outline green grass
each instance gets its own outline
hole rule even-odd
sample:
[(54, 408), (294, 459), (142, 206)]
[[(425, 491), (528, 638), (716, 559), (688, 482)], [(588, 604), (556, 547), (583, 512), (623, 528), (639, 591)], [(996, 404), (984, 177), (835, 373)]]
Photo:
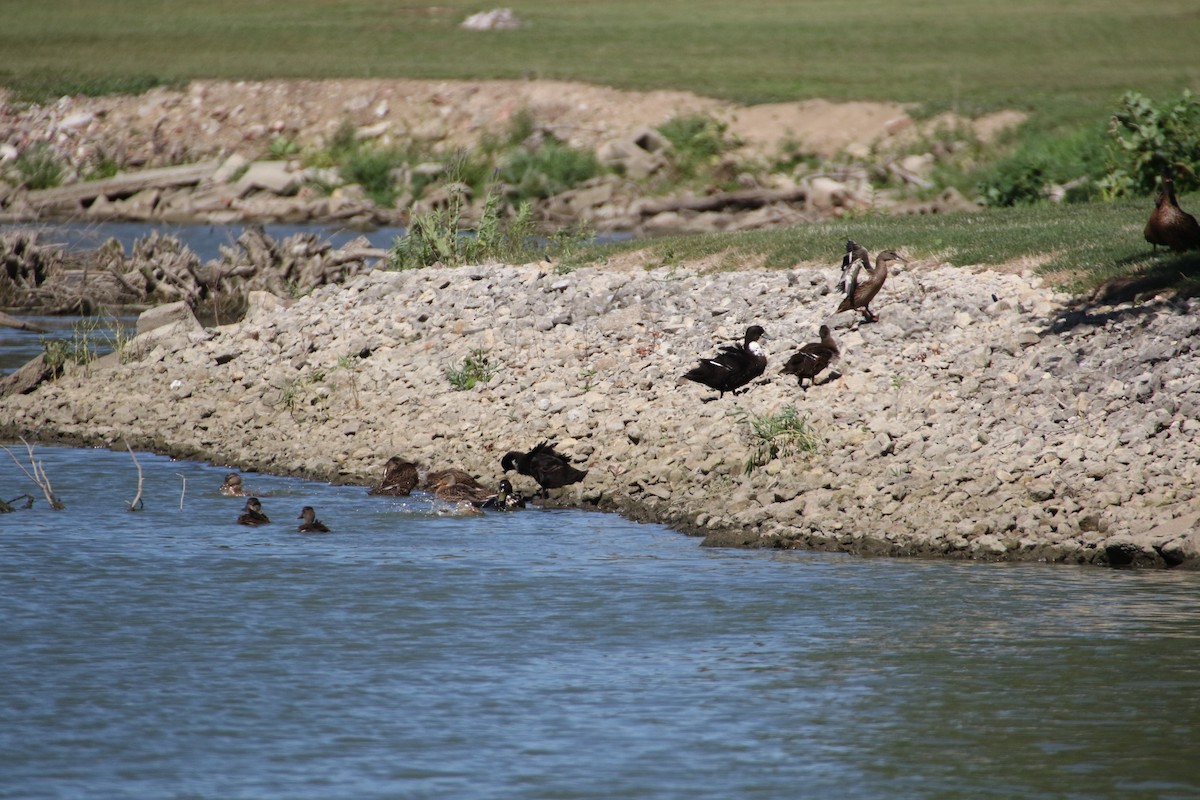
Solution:
[(394, 77), (470, 79), (531, 77), (578, 80), (632, 89), (675, 88), (750, 103), (807, 98), (897, 100), (970, 112), (1007, 107), (1035, 110), (1049, 117), (1082, 120), (1110, 107), (1127, 88), (1155, 95), (1177, 94), (1185, 85), (1200, 91), (1200, 60), (1190, 57), (1200, 36), (1200, 11), (1193, 0), (1011, 0), (1005, 4), (978, 0), (821, 0), (791, 4), (773, 0), (661, 0), (657, 2), (529, 0), (511, 6), (527, 26), (517, 31), (469, 32), (457, 27), (464, 17), (481, 9), (478, 3), (451, 0), (435, 5), (398, 4), (390, 0), (196, 0), (166, 3), (161, 0), (42, 0), (36, 3), (6, 3), (0, 37), (0, 82), (28, 92), (61, 92), (70, 87), (137, 87), (192, 78), (259, 79), (263, 78)]
[[(891, 247), (915, 260), (940, 259), (959, 266), (998, 266), (1030, 259), (1055, 283), (1073, 291), (1086, 291), (1108, 278), (1131, 273), (1158, 276), (1161, 284), (1174, 284), (1193, 294), (1200, 279), (1200, 252), (1176, 256), (1160, 248), (1156, 255), (1143, 237), (1143, 229), (1154, 204), (1143, 198), (1116, 202), (989, 209), (981, 212), (899, 217), (872, 215), (776, 230), (672, 237), (612, 244), (587, 250), (580, 259), (594, 263), (631, 251), (641, 251), (647, 268), (704, 260), (718, 253), (720, 266), (729, 269), (760, 263), (767, 268), (784, 269), (803, 263), (840, 264), (846, 238), (854, 239), (874, 253)], [(1185, 208), (1200, 209), (1200, 192), (1179, 198)]]

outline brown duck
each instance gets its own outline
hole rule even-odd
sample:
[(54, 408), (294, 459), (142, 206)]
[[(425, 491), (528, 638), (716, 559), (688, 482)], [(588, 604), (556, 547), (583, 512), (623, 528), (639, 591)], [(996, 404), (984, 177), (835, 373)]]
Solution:
[(840, 356), (840, 350), (827, 325), (822, 325), (819, 330), (820, 341), (806, 344), (790, 357), (782, 369), (782, 374), (795, 375), (798, 380), (798, 385), (803, 388), (805, 379), (809, 379), (810, 385), (814, 385), (816, 376), (824, 370)]
[(395, 455), (385, 463), (385, 473), (381, 482), (370, 489), (367, 493), (374, 495), (409, 496), (418, 483), (418, 470), (416, 465)]
[(1169, 165), (1163, 173), (1155, 207), (1144, 229), (1144, 237), (1156, 250), (1159, 244), (1178, 252), (1200, 248), (1200, 226), (1195, 217), (1181, 209), (1176, 198), (1172, 170)]
[(249, 497), (246, 502), (242, 514), (238, 517), (237, 522), (242, 525), (255, 526), (269, 523), (270, 520), (264, 512), (260, 500), (255, 497)]
[(876, 322), (880, 317), (871, 311), (869, 305), (881, 289), (887, 278), (889, 265), (896, 261), (908, 263), (893, 250), (884, 250), (877, 255), (874, 268), (868, 270), (865, 280), (860, 280), (861, 271), (866, 268), (866, 264), (855, 264), (847, 282), (846, 294), (835, 313), (851, 310), (859, 310), (868, 322)]
[(331, 530), (316, 517), (314, 508), (310, 506), (304, 506), (298, 518), (302, 521), (297, 530), (302, 533), (321, 533), (328, 532)]
[(494, 494), (483, 486), (470, 474), (460, 469), (453, 468), (431, 473), (427, 477), (424, 485), (426, 489), (432, 492), (436, 498), (445, 502), (478, 504), (483, 502)]

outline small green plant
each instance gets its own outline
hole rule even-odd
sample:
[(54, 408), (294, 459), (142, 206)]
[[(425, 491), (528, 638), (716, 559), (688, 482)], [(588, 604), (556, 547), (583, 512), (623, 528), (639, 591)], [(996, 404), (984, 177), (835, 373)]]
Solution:
[(49, 145), (42, 143), (26, 149), (16, 160), (15, 165), (23, 185), (31, 190), (47, 189), (57, 186), (62, 182), (63, 166)]
[(812, 453), (819, 447), (819, 439), (807, 422), (807, 417), (801, 417), (793, 406), (788, 405), (776, 414), (759, 415), (739, 409), (737, 413), (740, 421), (749, 425), (751, 442), (754, 448), (744, 466), (744, 474), (749, 475), (756, 469), (779, 457), (788, 457), (799, 452)]
[(299, 151), (299, 147), (295, 141), (287, 137), (277, 135), (271, 139), (268, 148), (268, 158), (274, 160), (282, 160), (290, 158), (296, 155)]
[(97, 351), (106, 346), (117, 352), (123, 352), (131, 337), (115, 319), (111, 321), (106, 329), (101, 331), (102, 322), (98, 318), (90, 317), (80, 320), (72, 325), (70, 337), (58, 338), (41, 337), (41, 342), (44, 352), (45, 363), (49, 367), (54, 378), (61, 376), (67, 364), (86, 366), (98, 359)]
[(518, 198), (545, 198), (571, 188), (600, 174), (603, 169), (593, 152), (573, 148), (550, 137), (534, 150), (521, 149), (514, 151), (499, 171), (500, 180), (510, 185)]
[(445, 373), (452, 386), (457, 390), (464, 391), (472, 389), (477, 383), (487, 383), (498, 371), (498, 367), (492, 364), (489, 359), (488, 351), (483, 348), (476, 348), (456, 367), (448, 368)]

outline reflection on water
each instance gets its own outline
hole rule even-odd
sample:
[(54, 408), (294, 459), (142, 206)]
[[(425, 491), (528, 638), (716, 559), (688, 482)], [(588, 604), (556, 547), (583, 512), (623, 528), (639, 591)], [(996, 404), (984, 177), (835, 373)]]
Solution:
[[(129, 453), (42, 447), (37, 452), (68, 508), (0, 514), (0, 668), (6, 688), (0, 699), (0, 797), (612, 798), (849, 797), (1200, 797), (1200, 771), (1190, 750), (1200, 728), (1200, 575), (857, 558), (827, 554), (703, 549), (689, 537), (599, 514), (538, 510), (467, 517), (442, 515), (429, 497), (371, 498), (363, 490), (255, 474), (245, 476), (274, 523), (255, 529), (233, 523), (243, 501), (216, 493), (227, 468), (141, 455), (146, 511), (128, 513), (138, 478)], [(313, 505), (334, 532), (311, 537), (294, 532), (301, 505)], [(10, 458), (0, 452), (0, 494), (30, 488)]]

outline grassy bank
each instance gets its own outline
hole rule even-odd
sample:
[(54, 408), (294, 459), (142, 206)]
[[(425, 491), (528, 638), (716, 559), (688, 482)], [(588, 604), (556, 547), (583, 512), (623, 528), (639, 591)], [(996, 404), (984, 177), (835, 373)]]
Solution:
[(674, 88), (749, 103), (813, 97), (904, 101), (973, 113), (996, 108), (1023, 108), (1057, 118), (1084, 119), (1108, 110), (1124, 90), (1134, 88), (1152, 95), (1174, 94), (1187, 85), (1200, 91), (1200, 63), (1188, 56), (1200, 35), (1200, 15), (1190, 0), (1056, 0), (1014, 0), (1000, 5), (982, 0), (816, 0), (812, 2), (669, 0), (659, 2), (528, 0), (511, 6), (526, 26), (516, 31), (470, 32), (457, 27), (480, 4), (450, 0), (433, 6), (400, 4), (387, 0), (265, 0), (248, 4), (239, 0), (108, 0), (102, 3), (46, 0), (36, 3), (7, 3), (0, 32), (0, 82), (32, 92), (62, 91), (71, 87), (138, 87), (151, 80), (174, 81), (196, 77), (239, 78), (405, 77), (424, 78), (549, 78), (578, 80), (631, 89)]
[[(1172, 254), (1160, 247), (1156, 254), (1141, 233), (1153, 206), (1142, 199), (1101, 203), (991, 209), (975, 213), (895, 217), (872, 215), (770, 231), (674, 237), (609, 245), (583, 253), (583, 260), (599, 262), (631, 250), (643, 251), (648, 264), (655, 267), (706, 260), (717, 269), (735, 269), (749, 262), (771, 268), (788, 268), (799, 262), (829, 263), (831, 269), (840, 262), (845, 240), (850, 237), (874, 253), (892, 247), (916, 259), (942, 259), (961, 266), (1019, 265), (1045, 275), (1054, 285), (1085, 294), (1112, 277), (1136, 276), (1139, 280), (1129, 294), (1169, 285), (1187, 294), (1200, 294), (1200, 252)], [(1180, 199), (1183, 204), (1200, 209), (1200, 192)]]

